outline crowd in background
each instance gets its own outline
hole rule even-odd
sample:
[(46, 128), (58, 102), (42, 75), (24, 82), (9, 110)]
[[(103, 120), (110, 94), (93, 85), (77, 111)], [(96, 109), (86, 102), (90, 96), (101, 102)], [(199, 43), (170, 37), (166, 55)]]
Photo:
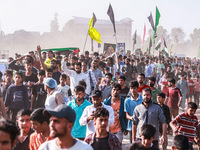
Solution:
[[(193, 143), (200, 144), (199, 139), (199, 128), (198, 119), (195, 114), (199, 106), (200, 88), (200, 82), (199, 78), (200, 70), (200, 64), (198, 59), (186, 57), (182, 58), (176, 57), (166, 57), (160, 53), (159, 56), (150, 56), (142, 53), (139, 55), (120, 55), (116, 54), (106, 57), (102, 54), (95, 52), (91, 55), (88, 50), (79, 56), (72, 52), (65, 57), (58, 52), (54, 52), (50, 50), (41, 52), (41, 46), (37, 46), (37, 52), (30, 51), (28, 55), (21, 55), (16, 53), (15, 58), (8, 57), (8, 69), (0, 73), (0, 83), (1, 87), (0, 96), (1, 117), (18, 123), (19, 133), (15, 142), (11, 141), (14, 150), (59, 149), (70, 148), (70, 150), (81, 148), (99, 150), (101, 149), (110, 150), (122, 149), (122, 144), (123, 136), (129, 134), (131, 144), (130, 149), (158, 149), (160, 141), (163, 150), (167, 148), (167, 135), (172, 134), (185, 135), (179, 137), (178, 141), (184, 140), (188, 141), (188, 149), (193, 149)], [(12, 126), (12, 121), (7, 123)]]

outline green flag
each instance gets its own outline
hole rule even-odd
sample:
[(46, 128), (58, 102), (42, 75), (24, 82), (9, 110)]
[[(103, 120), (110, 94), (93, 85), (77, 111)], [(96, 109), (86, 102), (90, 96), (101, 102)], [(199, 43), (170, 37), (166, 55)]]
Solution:
[(157, 50), (161, 47), (162, 39), (160, 39), (155, 46), (156, 51)]
[(199, 50), (197, 56), (197, 58), (200, 58), (200, 47), (199, 45)]
[(160, 13), (157, 7), (156, 8), (156, 15), (155, 24), (155, 28), (153, 38), (153, 43), (155, 43), (155, 38), (157, 30), (157, 25), (158, 27), (160, 17)]
[(164, 47), (162, 51), (166, 57), (169, 57), (169, 53), (166, 47)]

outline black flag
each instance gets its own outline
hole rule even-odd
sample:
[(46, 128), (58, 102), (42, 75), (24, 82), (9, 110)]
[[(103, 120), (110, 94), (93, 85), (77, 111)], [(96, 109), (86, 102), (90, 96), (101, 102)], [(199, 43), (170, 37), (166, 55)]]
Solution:
[(149, 50), (148, 54), (150, 54), (150, 50), (152, 46), (152, 41), (150, 36)]
[(151, 11), (150, 14), (150, 15), (151, 16), (147, 17), (150, 23), (153, 30), (154, 32), (155, 30), (154, 23)]
[(133, 45), (137, 44), (136, 43), (137, 34), (137, 30), (136, 29), (133, 37)]
[(93, 28), (97, 20), (95, 14), (93, 12), (93, 22), (92, 26)]
[(115, 22), (114, 14), (111, 4), (109, 4), (109, 7), (107, 13), (109, 16), (112, 23), (113, 23), (114, 33), (116, 33)]

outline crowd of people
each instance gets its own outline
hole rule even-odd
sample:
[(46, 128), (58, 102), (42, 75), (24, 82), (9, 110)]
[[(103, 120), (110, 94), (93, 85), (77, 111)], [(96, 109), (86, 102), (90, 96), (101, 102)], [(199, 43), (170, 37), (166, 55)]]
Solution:
[(50, 50), (41, 52), (41, 46), (37, 46), (37, 52), (30, 51), (29, 54), (24, 56), (17, 54), (15, 58), (8, 57), (8, 69), (4, 72), (0, 74), (0, 105), (1, 109), (0, 132), (0, 149), (6, 148), (16, 150), (60, 150), (64, 149), (75, 150), (79, 149), (88, 150), (121, 150), (124, 135), (128, 135), (131, 145), (129, 150), (155, 150), (159, 149), (159, 141), (162, 146), (160, 149), (166, 150), (168, 143), (167, 134), (175, 135), (174, 141), (172, 149), (186, 150), (192, 150), (194, 143), (200, 146), (199, 135), (200, 136), (198, 119), (195, 114), (199, 105), (200, 87), (200, 82), (199, 78), (200, 70), (200, 64), (198, 59), (172, 57), (164, 57), (161, 52), (158, 56), (151, 56), (142, 54), (138, 55), (112, 55), (107, 57), (95, 51), (92, 55), (86, 50), (83, 55), (77, 56), (73, 52), (66, 56), (62, 56), (59, 52), (54, 52)]

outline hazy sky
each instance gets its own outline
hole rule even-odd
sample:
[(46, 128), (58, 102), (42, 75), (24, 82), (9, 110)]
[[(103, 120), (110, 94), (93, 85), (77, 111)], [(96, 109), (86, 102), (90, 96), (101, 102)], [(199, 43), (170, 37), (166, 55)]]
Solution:
[(133, 20), (133, 33), (136, 28), (138, 30), (138, 34), (143, 35), (144, 22), (146, 23), (147, 31), (150, 29), (150, 25), (147, 19), (151, 11), (153, 15), (155, 22), (155, 9), (157, 5), (161, 15), (160, 24), (170, 32), (173, 27), (181, 27), (185, 31), (187, 36), (192, 33), (194, 28), (200, 28), (200, 0), (0, 0), (0, 18), (1, 28), (6, 34), (12, 33), (17, 30), (24, 29), (28, 31), (40, 31), (41, 33), (50, 31), (50, 23), (54, 16), (55, 12), (58, 13), (58, 19), (60, 28), (61, 30), (66, 22), (74, 16), (91, 18), (93, 11), (96, 15), (97, 19), (109, 19), (107, 12), (108, 7), (111, 2), (114, 12), (115, 16), (115, 20), (118, 21), (124, 18), (128, 17)]

